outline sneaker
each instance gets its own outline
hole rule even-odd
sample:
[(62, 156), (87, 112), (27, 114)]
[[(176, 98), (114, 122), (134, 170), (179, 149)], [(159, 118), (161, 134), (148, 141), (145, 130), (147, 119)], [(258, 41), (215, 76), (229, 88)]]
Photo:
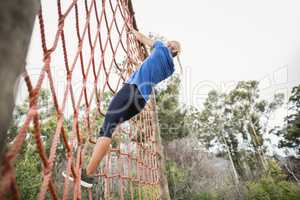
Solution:
[[(95, 183), (97, 183), (97, 181), (95, 177), (89, 176), (86, 174), (86, 170), (82, 168), (81, 175), (80, 185), (87, 188), (92, 188)], [(74, 178), (72, 176), (68, 176), (65, 172), (62, 172), (63, 177), (68, 178), (70, 181), (74, 182)]]

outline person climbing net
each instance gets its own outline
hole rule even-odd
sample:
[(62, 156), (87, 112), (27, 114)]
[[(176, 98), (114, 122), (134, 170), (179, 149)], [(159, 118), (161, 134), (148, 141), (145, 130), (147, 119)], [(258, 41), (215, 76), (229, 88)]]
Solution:
[[(83, 168), (81, 172), (81, 177), (80, 184), (85, 187), (91, 187), (96, 183), (96, 179), (94, 176), (98, 166), (108, 151), (109, 147), (112, 142), (112, 136), (117, 126), (133, 117), (141, 112), (145, 106), (153, 89), (153, 87), (173, 74), (175, 70), (173, 58), (177, 56), (181, 51), (181, 44), (177, 41), (169, 41), (165, 44), (161, 41), (152, 39), (139, 32), (132, 28), (129, 33), (133, 34), (138, 41), (152, 49), (152, 52), (129, 78), (123, 85), (113, 98), (109, 104), (107, 112), (105, 116), (103, 125), (100, 129), (98, 138), (90, 159), (86, 168)], [(69, 180), (73, 180), (71, 176)]]

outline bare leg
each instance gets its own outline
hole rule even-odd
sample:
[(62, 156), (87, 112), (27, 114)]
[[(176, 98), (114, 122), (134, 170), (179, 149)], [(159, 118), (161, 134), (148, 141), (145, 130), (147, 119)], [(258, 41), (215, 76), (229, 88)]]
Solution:
[(86, 175), (91, 176), (95, 173), (99, 164), (107, 152), (111, 143), (111, 138), (112, 134), (115, 130), (119, 124), (130, 119), (134, 116), (139, 113), (146, 104), (146, 102), (142, 96), (138, 92), (138, 88), (134, 85), (129, 84), (125, 84), (116, 95), (110, 103), (107, 113), (105, 117), (103, 125), (100, 131), (100, 135), (95, 146), (93, 150), (92, 156), (86, 169)]
[(99, 137), (95, 146), (93, 150), (92, 156), (90, 160), (88, 166), (87, 164), (86, 172), (88, 176), (90, 176), (94, 174), (99, 164), (103, 158), (106, 154), (109, 148), (112, 139), (108, 137)]

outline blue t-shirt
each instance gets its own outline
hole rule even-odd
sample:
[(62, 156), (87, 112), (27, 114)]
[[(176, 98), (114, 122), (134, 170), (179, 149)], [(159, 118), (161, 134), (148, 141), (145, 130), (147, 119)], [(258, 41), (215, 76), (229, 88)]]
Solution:
[(174, 67), (173, 58), (169, 49), (160, 41), (156, 41), (153, 46), (153, 50), (151, 54), (147, 57), (140, 67), (130, 76), (126, 83), (133, 84), (137, 85), (138, 90), (147, 102), (152, 91), (152, 87), (172, 75), (174, 71)]

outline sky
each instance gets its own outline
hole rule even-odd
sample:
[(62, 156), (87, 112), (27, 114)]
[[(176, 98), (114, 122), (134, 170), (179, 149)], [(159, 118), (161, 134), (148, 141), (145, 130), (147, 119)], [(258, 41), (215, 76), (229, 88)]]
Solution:
[(180, 40), (183, 50), (180, 60), (185, 68), (182, 78), (182, 93), (181, 98), (184, 103), (197, 106), (201, 106), (199, 99), (211, 89), (230, 90), (238, 80), (259, 80), (261, 84), (262, 95), (268, 98), (278, 91), (288, 93), (291, 87), (300, 83), (300, 25), (300, 1), (296, 0), (225, 0), (188, 0), (184, 1), (174, 0), (153, 0), (149, 1), (133, 1), (136, 17), (140, 31), (146, 34), (153, 32), (172, 40)]

